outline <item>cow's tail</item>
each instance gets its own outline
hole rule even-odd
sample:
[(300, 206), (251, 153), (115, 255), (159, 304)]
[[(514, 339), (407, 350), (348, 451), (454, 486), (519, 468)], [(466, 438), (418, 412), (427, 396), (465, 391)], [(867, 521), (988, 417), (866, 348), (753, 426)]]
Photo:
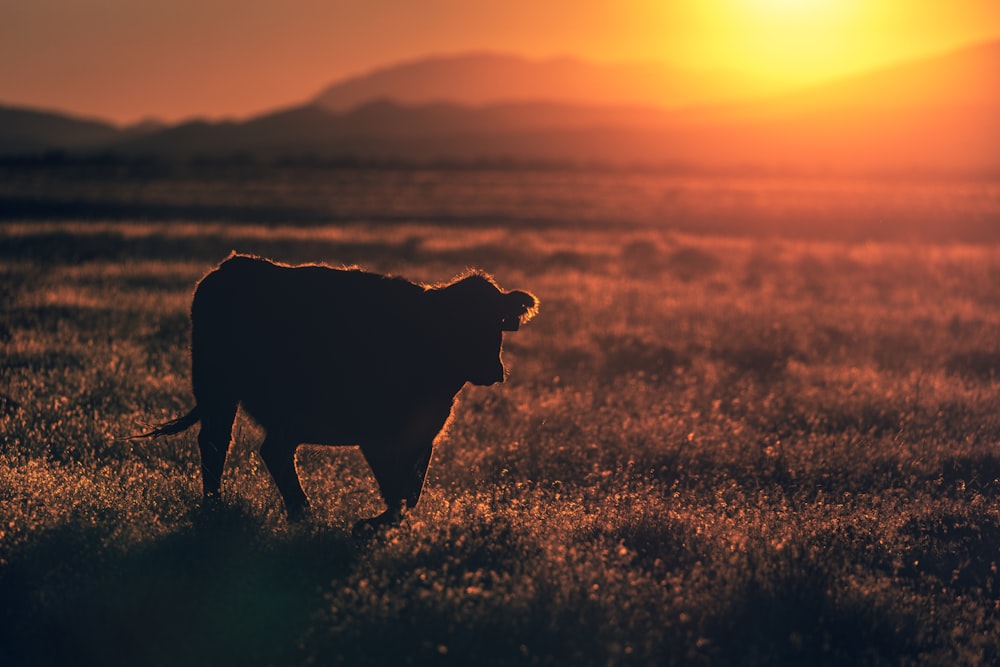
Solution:
[(201, 420), (198, 407), (197, 405), (185, 415), (176, 419), (168, 421), (157, 426), (147, 432), (131, 436), (125, 440), (132, 440), (150, 438), (173, 435), (184, 431)]

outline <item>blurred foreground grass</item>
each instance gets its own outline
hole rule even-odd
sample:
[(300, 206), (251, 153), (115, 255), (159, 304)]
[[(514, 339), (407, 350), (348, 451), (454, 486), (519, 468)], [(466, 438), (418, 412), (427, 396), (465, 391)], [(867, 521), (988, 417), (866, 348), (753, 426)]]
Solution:
[[(292, 228), (182, 224), (9, 224), (0, 229), (0, 426), (0, 664), (285, 665), (314, 664), (994, 665), (1000, 655), (1000, 246), (766, 240), (689, 236), (647, 228), (467, 228), (411, 224)], [(288, 526), (257, 452), (260, 430), (241, 416), (224, 482), (225, 507), (210, 515), (200, 514), (195, 431), (169, 440), (129, 443), (116, 439), (190, 406), (187, 310), (194, 282), (233, 248), (291, 262), (325, 260), (439, 282), (472, 265), (491, 271), (504, 287), (530, 289), (542, 299), (541, 315), (504, 345), (512, 377), (503, 387), (464, 389), (451, 430), (439, 440), (422, 503), (408, 522), (371, 545), (350, 540), (350, 523), (380, 510), (374, 484), (355, 449), (303, 448), (297, 460), (316, 513), (305, 525)]]

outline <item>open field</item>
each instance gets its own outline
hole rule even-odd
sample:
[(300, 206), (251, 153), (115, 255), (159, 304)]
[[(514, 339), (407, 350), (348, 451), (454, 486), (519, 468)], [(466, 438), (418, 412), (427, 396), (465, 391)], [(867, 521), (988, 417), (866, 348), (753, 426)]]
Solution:
[(484, 226), (511, 228), (651, 227), (688, 233), (757, 238), (774, 236), (836, 241), (911, 241), (1000, 243), (1000, 180), (997, 175), (966, 178), (911, 174), (873, 179), (857, 177), (791, 177), (765, 172), (729, 174), (680, 171), (534, 168), (377, 168), (241, 163), (179, 165), (112, 161), (107, 162), (0, 163), (0, 221), (50, 220), (239, 222), (248, 224), (318, 226), (364, 221), (381, 224), (420, 223), (451, 227)]
[[(744, 229), (697, 235), (680, 223), (661, 228), (646, 208), (618, 224), (586, 202), (595, 185), (564, 184), (517, 195), (494, 185), (487, 202), (469, 190), (431, 205), (415, 193), (401, 212), (376, 217), (393, 203), (355, 197), (349, 221), (292, 226), (123, 220), (74, 222), (6, 219), (0, 232), (0, 665), (610, 664), (679, 665), (996, 665), (1000, 659), (1000, 211), (995, 184), (877, 196), (864, 205), (896, 210), (892, 230), (916, 219), (913, 237), (863, 239), (856, 189), (808, 196), (734, 194), (729, 204), (759, 215)], [(351, 540), (351, 523), (381, 510), (373, 481), (355, 448), (302, 448), (297, 461), (315, 513), (307, 523), (289, 526), (258, 454), (261, 431), (241, 415), (223, 485), (223, 508), (202, 514), (195, 431), (151, 442), (120, 440), (146, 424), (179, 415), (190, 406), (187, 310), (195, 281), (234, 248), (291, 262), (324, 260), (440, 282), (472, 265), (489, 270), (505, 288), (531, 289), (541, 300), (540, 315), (505, 343), (511, 378), (503, 386), (462, 390), (453, 426), (438, 442), (421, 505), (402, 526), (369, 545)], [(662, 200), (673, 221), (711, 219), (727, 199), (680, 189), (683, 204), (656, 189), (644, 202)], [(810, 210), (841, 211), (844, 222), (801, 219)], [(459, 223), (477, 205), (483, 212), (472, 226)], [(760, 207), (784, 211), (772, 227)], [(947, 243), (950, 217), (959, 240), (980, 243)], [(791, 233), (813, 223), (822, 233)]]

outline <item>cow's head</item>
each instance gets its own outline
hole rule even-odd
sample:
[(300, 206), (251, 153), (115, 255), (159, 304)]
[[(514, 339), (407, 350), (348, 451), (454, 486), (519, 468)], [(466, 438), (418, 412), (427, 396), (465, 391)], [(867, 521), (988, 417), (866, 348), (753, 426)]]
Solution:
[(477, 385), (488, 385), (505, 381), (505, 371), (501, 357), (503, 331), (515, 331), (537, 313), (538, 301), (531, 293), (516, 290), (508, 292), (501, 291), (491, 277), (482, 273), (472, 273), (438, 290), (445, 310), (442, 322), (451, 329), (444, 336), (449, 348), (444, 351), (455, 369), (463, 374), (463, 379)]

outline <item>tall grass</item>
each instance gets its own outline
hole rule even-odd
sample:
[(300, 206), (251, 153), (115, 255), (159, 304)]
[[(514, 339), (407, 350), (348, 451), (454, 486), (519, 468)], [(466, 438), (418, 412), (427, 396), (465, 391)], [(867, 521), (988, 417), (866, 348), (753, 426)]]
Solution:
[[(1000, 661), (1000, 250), (995, 246), (833, 242), (691, 236), (649, 228), (461, 227), (356, 224), (324, 229), (56, 223), (6, 226), (0, 232), (2, 374), (0, 388), (0, 664), (326, 664), (991, 665)], [(352, 521), (381, 510), (373, 482), (357, 450), (305, 447), (297, 462), (315, 511), (308, 523), (289, 526), (256, 449), (263, 434), (241, 415), (219, 510), (200, 512), (195, 434), (129, 444), (119, 438), (190, 406), (187, 309), (194, 282), (233, 248), (293, 262), (327, 260), (438, 282), (473, 265), (491, 271), (505, 287), (530, 289), (542, 299), (541, 314), (504, 344), (512, 378), (504, 386), (463, 390), (452, 427), (438, 442), (422, 502), (406, 523), (368, 544), (349, 538)]]

